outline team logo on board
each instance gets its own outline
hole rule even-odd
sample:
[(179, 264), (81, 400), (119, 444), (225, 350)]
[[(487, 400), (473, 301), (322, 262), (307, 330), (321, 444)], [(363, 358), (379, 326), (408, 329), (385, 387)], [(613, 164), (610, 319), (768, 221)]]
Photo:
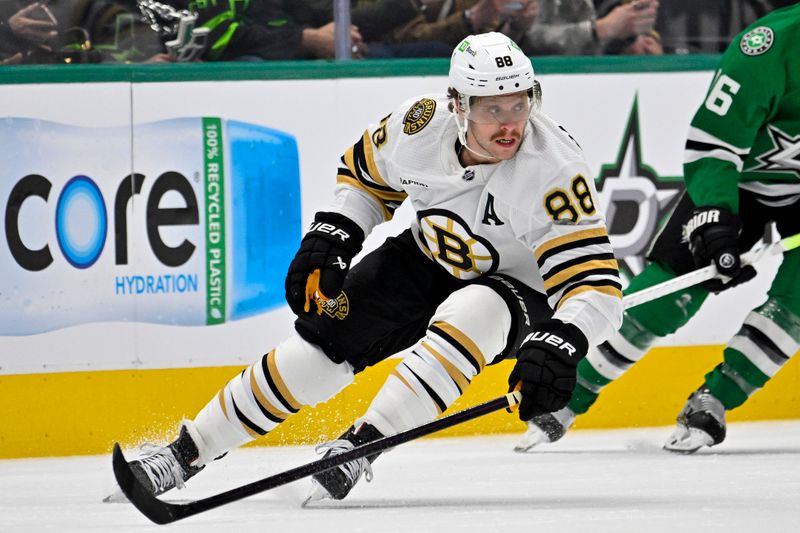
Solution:
[(740, 42), (740, 48), (743, 53), (750, 56), (760, 55), (767, 51), (772, 45), (774, 41), (774, 32), (768, 27), (762, 26), (754, 29), (746, 33), (742, 38)]
[(639, 273), (645, 266), (645, 256), (662, 220), (671, 210), (684, 186), (681, 178), (660, 176), (651, 166), (645, 163), (642, 148), (638, 103), (638, 97), (633, 103), (621, 140), (615, 162), (603, 164), (596, 180), (600, 206), (605, 216), (610, 238), (622, 275), (629, 278)]
[(405, 134), (412, 135), (420, 131), (429, 123), (433, 116), (436, 108), (436, 103), (433, 99), (423, 98), (413, 104), (404, 117), (403, 122), (403, 131)]

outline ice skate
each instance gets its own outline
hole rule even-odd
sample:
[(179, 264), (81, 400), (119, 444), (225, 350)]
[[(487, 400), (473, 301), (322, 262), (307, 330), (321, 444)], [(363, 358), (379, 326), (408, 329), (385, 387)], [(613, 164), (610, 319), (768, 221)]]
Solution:
[[(380, 454), (376, 454), (372, 456), (358, 459), (312, 476), (312, 487), (303, 505), (322, 499), (329, 499), (340, 500), (346, 497), (363, 474), (368, 482), (373, 478), (371, 464)], [(356, 432), (353, 426), (337, 440), (319, 445), (316, 449), (318, 453), (324, 453), (324, 457), (345, 452), (359, 445), (379, 439), (383, 436), (378, 430), (368, 423), (363, 423)]]
[(514, 452), (523, 453), (530, 452), (537, 446), (543, 443), (549, 443), (557, 441), (562, 437), (575, 421), (576, 415), (570, 408), (566, 407), (558, 411), (537, 416), (527, 422), (528, 429), (519, 442), (514, 448)]
[[(131, 470), (138, 481), (145, 487), (149, 488), (156, 497), (176, 487), (180, 489), (184, 488), (186, 481), (203, 469), (204, 465), (197, 466), (192, 464), (196, 462), (199, 456), (197, 447), (191, 438), (186, 426), (182, 426), (177, 440), (166, 446), (160, 446), (148, 443), (143, 444), (140, 448), (140, 455), (129, 463)], [(103, 499), (107, 502), (125, 501), (125, 497), (120, 490)]]
[(664, 445), (664, 449), (672, 452), (690, 454), (695, 452), (704, 446), (713, 446), (722, 442), (726, 435), (725, 409), (721, 402), (706, 388), (702, 387), (692, 394), (677, 418), (677, 426)]

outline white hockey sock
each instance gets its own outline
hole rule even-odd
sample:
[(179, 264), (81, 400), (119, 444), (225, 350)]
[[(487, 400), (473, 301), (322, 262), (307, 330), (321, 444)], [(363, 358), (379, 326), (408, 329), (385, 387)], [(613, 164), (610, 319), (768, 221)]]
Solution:
[(471, 285), (454, 293), (438, 308), (431, 321), (426, 335), (397, 366), (372, 402), (367, 412), (356, 424), (368, 422), (385, 435), (394, 434), (433, 420), (457, 399), (466, 390), (472, 379), (476, 375), (503, 350), (510, 327), (511, 315), (501, 297), (485, 286)]
[(199, 449), (201, 465), (206, 463), (233, 449), (269, 432), (304, 405), (315, 405), (330, 398), (353, 381), (353, 371), (348, 363), (335, 364), (316, 346), (295, 335), (261, 358), (232, 379), (198, 414), (190, 431)]

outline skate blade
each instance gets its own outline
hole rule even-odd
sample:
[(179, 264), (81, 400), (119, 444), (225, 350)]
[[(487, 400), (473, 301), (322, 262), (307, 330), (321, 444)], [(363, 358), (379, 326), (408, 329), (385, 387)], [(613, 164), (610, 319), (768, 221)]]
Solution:
[(326, 499), (332, 499), (332, 498), (326, 489), (320, 484), (316, 481), (312, 479), (312, 484), (310, 489), (305, 499), (301, 504), (301, 508), (305, 508), (309, 504), (314, 502)]
[(102, 499), (102, 503), (127, 503), (129, 500), (120, 489)]
[(528, 430), (523, 436), (517, 445), (513, 449), (514, 452), (519, 453), (532, 453), (536, 447), (541, 444), (550, 442), (545, 433), (537, 428), (534, 430)]
[(688, 455), (697, 452), (701, 447), (713, 445), (713, 440), (709, 434), (702, 430), (696, 428), (678, 427), (664, 444), (663, 449), (670, 452)]

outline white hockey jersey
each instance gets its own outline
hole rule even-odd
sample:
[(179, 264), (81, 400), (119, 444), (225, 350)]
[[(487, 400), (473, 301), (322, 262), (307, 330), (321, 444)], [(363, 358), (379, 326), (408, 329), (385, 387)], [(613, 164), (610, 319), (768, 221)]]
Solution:
[(462, 167), (458, 159), (457, 127), (446, 97), (429, 95), (409, 100), (378, 124), (369, 126), (359, 141), (342, 156), (332, 210), (351, 218), (368, 234), (375, 225), (389, 219), (402, 201), (410, 201), (417, 216), (411, 228), (422, 251), (456, 278), (469, 279), (494, 272), (508, 275), (547, 295), (555, 317), (578, 326), (592, 345), (602, 342), (622, 324), (622, 294), (618, 270), (603, 218), (597, 207), (595, 187), (579, 146), (567, 132), (543, 113), (536, 113), (529, 123), (515, 158), (497, 163)]

